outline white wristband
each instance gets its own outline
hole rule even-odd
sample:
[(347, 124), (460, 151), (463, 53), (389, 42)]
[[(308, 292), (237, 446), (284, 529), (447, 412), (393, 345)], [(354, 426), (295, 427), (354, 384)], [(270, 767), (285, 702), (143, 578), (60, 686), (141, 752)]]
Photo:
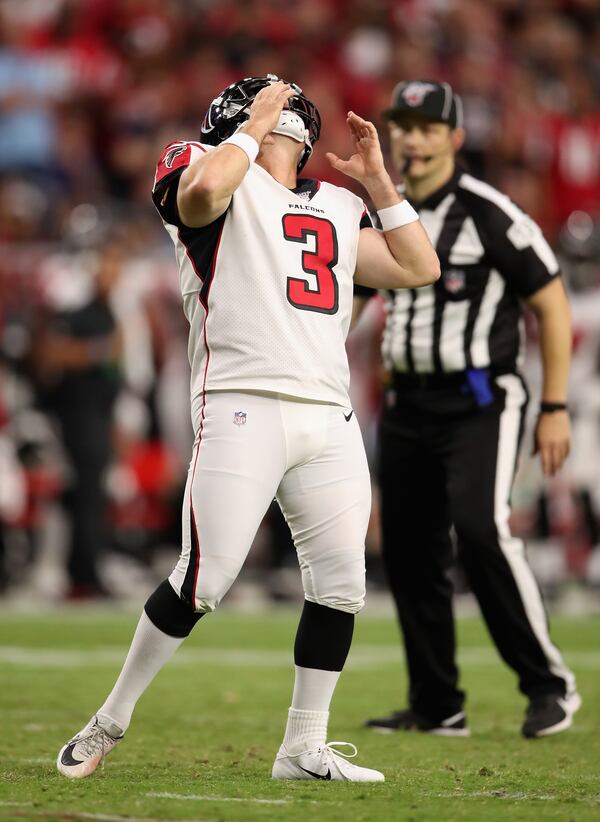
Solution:
[(235, 133), (220, 144), (222, 145), (234, 145), (241, 149), (246, 155), (251, 166), (254, 162), (259, 152), (259, 145), (255, 139), (250, 135), (246, 133)]
[(401, 202), (377, 211), (378, 216), (384, 232), (398, 228), (418, 220), (419, 216), (409, 202), (405, 200)]

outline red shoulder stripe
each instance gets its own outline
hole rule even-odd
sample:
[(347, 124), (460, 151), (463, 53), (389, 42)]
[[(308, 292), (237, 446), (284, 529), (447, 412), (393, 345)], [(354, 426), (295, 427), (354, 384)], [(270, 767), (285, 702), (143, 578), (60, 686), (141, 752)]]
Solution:
[(191, 157), (191, 144), (186, 142), (175, 142), (170, 144), (165, 148), (161, 157), (157, 165), (154, 184), (154, 188), (163, 179), (176, 169), (182, 167), (189, 165)]

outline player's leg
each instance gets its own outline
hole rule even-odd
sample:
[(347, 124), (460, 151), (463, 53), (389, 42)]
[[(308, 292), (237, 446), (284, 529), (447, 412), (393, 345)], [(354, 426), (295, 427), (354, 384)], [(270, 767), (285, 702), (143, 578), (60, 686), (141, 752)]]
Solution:
[(287, 410), (288, 431), (298, 431), (298, 443), (291, 445), (305, 452), (286, 473), (278, 492), (278, 499), (292, 532), (299, 559), (306, 599), (295, 641), (295, 683), (284, 739), (273, 767), (273, 778), (363, 781), (383, 781), (383, 775), (370, 769), (353, 766), (326, 744), (330, 701), (351, 645), (355, 614), (363, 606), (365, 581), (364, 542), (370, 511), (370, 478), (360, 431), (355, 416), (346, 422), (343, 408), (305, 404), (305, 408), (291, 406)]
[(517, 673), (521, 691), (528, 696), (533, 714), (522, 728), (525, 735), (543, 735), (567, 728), (580, 701), (575, 689), (575, 679), (550, 637), (546, 613), (538, 586), (527, 560), (523, 541), (513, 536), (509, 528), (510, 495), (516, 464), (527, 397), (523, 383), (518, 376), (509, 374), (497, 378), (498, 398), (494, 405), (465, 421), (455, 432), (449, 469), (448, 485), (453, 520), (457, 531), (461, 560), (490, 632), (503, 658)]
[(183, 509), (183, 547), (179, 561), (170, 578), (162, 583), (146, 603), (120, 676), (107, 699), (88, 725), (60, 751), (58, 769), (67, 776), (80, 777), (93, 772), (102, 758), (120, 739), (128, 726), (136, 703), (149, 684), (190, 632), (202, 614), (214, 610), (235, 579), (246, 557), (257, 529), (272, 499), (285, 468), (285, 445), (277, 400), (254, 395), (224, 392), (207, 395), (204, 411), (189, 470)]
[[(70, 514), (71, 528), (67, 566), (71, 586), (67, 596), (74, 598), (100, 595), (105, 590), (97, 569), (108, 540), (105, 518), (106, 504), (103, 481), (111, 450), (111, 414), (109, 409), (92, 407), (87, 399), (61, 410), (60, 416), (63, 433), (63, 441), (73, 468), (73, 480), (66, 499)], [(94, 431), (94, 436), (90, 436), (90, 431)]]
[(448, 572), (453, 562), (445, 473), (433, 434), (414, 413), (401, 414), (394, 410), (386, 413), (380, 427), (379, 454), (379, 475), (382, 539), (382, 557), (403, 634), (409, 677), (409, 707), (368, 721), (367, 726), (381, 732), (416, 729), (432, 733), (460, 736), (468, 734), (463, 708), (464, 692), (458, 688), (458, 671), (455, 661), (456, 642), (452, 602), (453, 590)]

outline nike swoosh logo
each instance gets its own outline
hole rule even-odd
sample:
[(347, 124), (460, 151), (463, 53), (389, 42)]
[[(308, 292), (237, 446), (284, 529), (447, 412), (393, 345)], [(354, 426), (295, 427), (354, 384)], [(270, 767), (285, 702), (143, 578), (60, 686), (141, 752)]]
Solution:
[(350, 421), (351, 418), (354, 413), (352, 409), (351, 411), (348, 415), (344, 414), (344, 417), (347, 422)]
[(331, 780), (331, 772), (329, 768), (326, 774), (319, 774), (311, 771), (300, 766), (301, 770), (302, 770), (311, 776), (316, 779), (323, 780)]
[(74, 759), (72, 755), (75, 746), (71, 745), (65, 749), (61, 757), (61, 764), (68, 766), (74, 766), (82, 763), (82, 761)]

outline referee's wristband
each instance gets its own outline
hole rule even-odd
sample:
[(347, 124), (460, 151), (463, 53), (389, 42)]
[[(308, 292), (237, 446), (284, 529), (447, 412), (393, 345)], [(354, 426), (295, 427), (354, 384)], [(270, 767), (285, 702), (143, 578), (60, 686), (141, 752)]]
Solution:
[(384, 232), (398, 228), (416, 221), (420, 218), (418, 214), (408, 201), (404, 200), (389, 207), (378, 210), (377, 212), (382, 228)]
[(246, 133), (241, 133), (239, 132), (234, 134), (221, 143), (221, 145), (235, 145), (245, 153), (251, 166), (254, 162), (259, 152), (259, 144), (252, 136)]
[(542, 401), (540, 404), (540, 408), (539, 413), (542, 414), (552, 413), (560, 411), (568, 411), (568, 406), (566, 402), (546, 402)]

